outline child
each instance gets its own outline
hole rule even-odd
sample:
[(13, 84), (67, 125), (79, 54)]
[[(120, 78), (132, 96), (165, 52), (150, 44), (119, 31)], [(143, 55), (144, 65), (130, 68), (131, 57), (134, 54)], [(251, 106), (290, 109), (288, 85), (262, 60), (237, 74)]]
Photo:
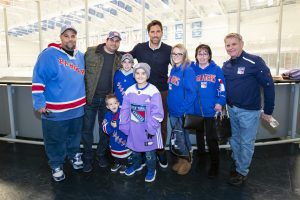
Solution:
[(145, 179), (146, 182), (151, 182), (155, 180), (156, 174), (156, 149), (162, 149), (163, 145), (161, 133), (161, 127), (160, 123), (163, 119), (164, 115), (161, 96), (157, 88), (153, 85), (147, 82), (150, 75), (150, 66), (146, 63), (137, 63), (133, 70), (134, 77), (137, 83), (128, 88), (125, 93), (120, 114), (120, 129), (128, 136), (127, 147), (132, 150), (133, 165), (125, 170), (125, 175), (129, 176), (133, 175), (136, 171), (140, 170), (142, 162), (142, 153), (144, 152), (146, 156), (147, 173)]
[(122, 105), (123, 97), (124, 94), (127, 89), (128, 88), (135, 83), (135, 80), (133, 76), (133, 69), (132, 69), (134, 62), (133, 58), (131, 54), (127, 53), (128, 54), (124, 54), (121, 59), (122, 65), (122, 67), (118, 70), (116, 72), (114, 78), (114, 85), (113, 83), (114, 92), (117, 98), (121, 105)]
[(122, 174), (124, 173), (126, 169), (127, 159), (131, 152), (126, 146), (127, 137), (124, 133), (119, 130), (119, 115), (120, 111), (119, 106), (120, 105), (115, 95), (114, 94), (110, 94), (105, 97), (106, 106), (108, 110), (110, 111), (106, 112), (105, 117), (102, 124), (103, 128), (103, 131), (109, 135), (110, 137), (110, 146), (111, 154), (114, 159), (114, 163), (110, 170), (113, 172), (117, 172), (118, 170)]

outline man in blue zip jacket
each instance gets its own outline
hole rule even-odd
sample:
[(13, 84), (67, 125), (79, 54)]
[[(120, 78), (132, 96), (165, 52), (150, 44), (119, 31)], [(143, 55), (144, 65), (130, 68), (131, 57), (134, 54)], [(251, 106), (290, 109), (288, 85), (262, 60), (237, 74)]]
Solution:
[[(232, 156), (233, 162), (230, 173), (231, 175), (228, 183), (232, 185), (240, 186), (246, 181), (254, 150), (255, 141), (260, 118), (270, 122), (274, 106), (275, 94), (274, 85), (270, 71), (261, 57), (246, 53), (243, 49), (244, 44), (241, 35), (237, 33), (230, 33), (224, 39), (226, 51), (231, 58), (225, 62), (222, 69), (226, 80), (227, 101), (232, 130), (232, 136), (230, 139), (230, 143), (232, 150)], [(261, 113), (261, 99), (260, 95), (261, 87), (263, 90), (264, 98), (263, 113)]]

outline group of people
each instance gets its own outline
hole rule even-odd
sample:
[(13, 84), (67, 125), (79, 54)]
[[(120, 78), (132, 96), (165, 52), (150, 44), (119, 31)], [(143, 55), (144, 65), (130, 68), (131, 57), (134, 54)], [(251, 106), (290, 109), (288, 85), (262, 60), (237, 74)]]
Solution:
[[(243, 49), (243, 40), (241, 35), (236, 33), (230, 33), (224, 39), (226, 51), (231, 58), (220, 68), (212, 59), (212, 50), (207, 44), (200, 44), (195, 51), (195, 62), (190, 61), (186, 48), (183, 44), (178, 44), (172, 47), (162, 42), (163, 29), (160, 21), (154, 20), (147, 25), (149, 41), (137, 44), (131, 52), (122, 52), (118, 51), (122, 37), (116, 30), (109, 33), (105, 43), (90, 48), (83, 54), (76, 49), (76, 40), (77, 30), (71, 26), (63, 26), (60, 33), (61, 44), (51, 44), (39, 56), (33, 71), (32, 86), (33, 107), (41, 114), (45, 148), (54, 181), (61, 181), (65, 179), (63, 168), (64, 161), (67, 156), (74, 169), (81, 169), (87, 173), (93, 170), (94, 159), (100, 167), (108, 167), (112, 156), (111, 171), (131, 176), (146, 166), (147, 170), (145, 181), (150, 183), (156, 179), (156, 162), (163, 168), (168, 168), (168, 161), (165, 149), (167, 136), (167, 118), (169, 117), (171, 129), (180, 133), (178, 137), (181, 141), (179, 147), (187, 156), (177, 156), (172, 168), (178, 175), (185, 175), (190, 171), (192, 162), (191, 155), (192, 146), (189, 137), (188, 131), (183, 128), (183, 118), (185, 114), (194, 114), (204, 117), (204, 123), (199, 125), (196, 131), (198, 155), (205, 153), (205, 137), (209, 152), (211, 163), (208, 176), (212, 178), (218, 175), (219, 167), (219, 149), (215, 123), (215, 117), (227, 104), (232, 128), (232, 134), (230, 141), (232, 152), (232, 163), (228, 182), (233, 185), (241, 185), (246, 181), (254, 149), (254, 144), (260, 117), (267, 121), (271, 120), (274, 104), (275, 93), (271, 74), (269, 69), (260, 57), (246, 53)], [(93, 133), (96, 116), (98, 116), (99, 130), (99, 140), (95, 157), (92, 148), (94, 137)], [(262, 114), (260, 91), (262, 87), (264, 92), (264, 101)], [(168, 77), (168, 70), (169, 64), (173, 65)], [(80, 141), (83, 145), (83, 156), (80, 150)], [(139, 62), (134, 66), (134, 58)]]

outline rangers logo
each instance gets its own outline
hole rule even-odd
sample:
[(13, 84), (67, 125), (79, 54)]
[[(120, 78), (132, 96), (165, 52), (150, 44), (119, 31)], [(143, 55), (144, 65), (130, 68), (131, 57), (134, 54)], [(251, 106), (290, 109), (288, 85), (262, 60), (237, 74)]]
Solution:
[(145, 122), (146, 106), (147, 105), (141, 105), (131, 104), (131, 120), (135, 122), (140, 123)]

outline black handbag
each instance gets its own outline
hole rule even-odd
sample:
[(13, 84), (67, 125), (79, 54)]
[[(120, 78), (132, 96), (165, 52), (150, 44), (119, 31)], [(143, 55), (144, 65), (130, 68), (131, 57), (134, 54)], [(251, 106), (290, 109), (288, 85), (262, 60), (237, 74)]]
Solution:
[(220, 144), (225, 144), (228, 142), (228, 138), (230, 138), (232, 134), (231, 133), (231, 128), (230, 119), (228, 114), (227, 107), (225, 107), (221, 113), (216, 113), (215, 120), (216, 133)]
[(200, 125), (200, 124), (204, 123), (204, 118), (201, 116), (190, 114), (185, 114), (184, 117), (184, 121), (183, 125), (184, 129), (197, 129)]

